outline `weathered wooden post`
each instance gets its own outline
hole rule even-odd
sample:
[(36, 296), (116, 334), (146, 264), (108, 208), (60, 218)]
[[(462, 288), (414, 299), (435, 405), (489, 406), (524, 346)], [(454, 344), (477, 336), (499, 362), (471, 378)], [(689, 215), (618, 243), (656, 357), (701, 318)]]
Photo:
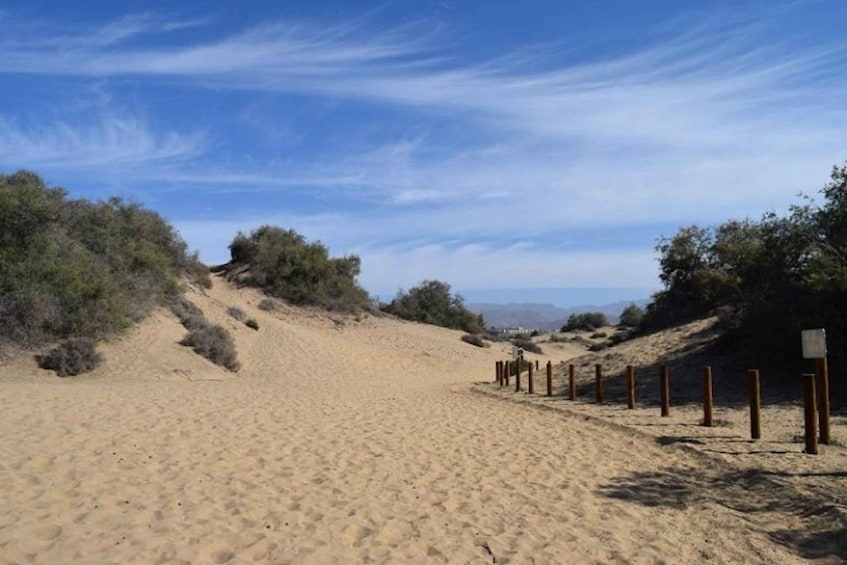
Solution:
[(535, 362), (535, 369), (536, 371), (539, 370), (539, 360), (536, 359)]
[(599, 364), (595, 364), (595, 381), (596, 395), (595, 393), (597, 403), (602, 403), (604, 395), (603, 393), (602, 364), (597, 363)]
[(512, 371), (512, 365), (510, 361), (505, 361), (504, 364), (505, 368), (504, 369), (504, 376), (505, 386), (509, 386), (510, 382), (510, 379)]
[(528, 366), (528, 393), (533, 395), (534, 389), (533, 368), (533, 364), (531, 362)]
[(703, 425), (707, 427), (713, 427), (713, 398), (712, 375), (712, 371), (711, 366), (705, 366), (703, 370), (703, 396), (704, 418)]
[(660, 368), (660, 384), (661, 406), (661, 417), (669, 417), (670, 398), (669, 383), (670, 373), (668, 365), (662, 365)]
[(522, 369), (521, 364), (521, 359), (519, 358), (515, 361), (516, 369), (516, 381), (515, 379), (516, 386), (515, 391), (518, 392), (522, 389), (521, 388), (520, 382)]
[(569, 400), (575, 400), (576, 396), (575, 371), (575, 365), (569, 364)]
[(805, 452), (811, 454), (818, 454), (818, 442), (816, 426), (816, 414), (817, 408), (815, 374), (803, 374), (804, 394), (804, 405), (805, 409), (804, 413), (805, 435)]
[(495, 364), (495, 382), (500, 383), (501, 376), (500, 369), (501, 371), (500, 365), (500, 361), (496, 361)]
[(752, 439), (761, 439), (760, 408), (760, 384), (759, 371), (755, 369), (748, 370), (750, 411), (750, 427)]
[(548, 397), (552, 396), (552, 361), (548, 361), (546, 368), (546, 373), (547, 395)]
[(830, 414), (828, 364), (826, 357), (816, 359), (816, 375), (818, 415), (819, 423), (819, 442), (826, 445), (830, 443)]
[(634, 367), (631, 365), (627, 365), (626, 370), (627, 401), (627, 409), (634, 409), (635, 403), (635, 382)]

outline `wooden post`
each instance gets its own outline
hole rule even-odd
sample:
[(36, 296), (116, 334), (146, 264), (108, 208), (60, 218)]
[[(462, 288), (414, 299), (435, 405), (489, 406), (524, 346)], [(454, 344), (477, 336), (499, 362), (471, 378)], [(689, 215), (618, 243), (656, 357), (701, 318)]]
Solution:
[(510, 361), (505, 361), (504, 364), (505, 365), (504, 372), (504, 378), (505, 386), (509, 386), (510, 382), (510, 378), (512, 370), (512, 366)]
[(516, 386), (515, 391), (518, 392), (521, 390), (520, 381), (522, 369), (520, 361), (521, 361), (519, 357), (515, 362), (516, 368), (516, 377), (515, 382)]
[(569, 364), (569, 400), (576, 400), (575, 370), (575, 365)]
[(668, 417), (670, 404), (669, 378), (670, 374), (669, 367), (663, 364), (660, 368), (660, 383), (661, 405), (661, 417)]
[(546, 368), (546, 373), (547, 381), (546, 379), (547, 389), (547, 395), (548, 397), (552, 396), (552, 362), (548, 360)]
[(705, 366), (703, 370), (703, 398), (704, 416), (703, 425), (707, 427), (713, 427), (713, 398), (712, 375), (712, 371), (711, 366)]
[(750, 427), (752, 439), (761, 439), (760, 408), (760, 384), (759, 371), (755, 369), (748, 370), (750, 410)]
[(528, 392), (529, 394), (533, 394), (534, 390), (533, 369), (533, 365), (531, 362), (528, 366)]
[(535, 362), (535, 370), (539, 370), (539, 360), (536, 359)]
[(495, 382), (500, 383), (501, 376), (500, 369), (500, 361), (496, 361), (495, 364)]
[(634, 367), (631, 365), (627, 365), (626, 370), (627, 399), (627, 409), (634, 409), (635, 403), (635, 382)]
[(602, 364), (597, 363), (599, 364), (595, 364), (595, 377), (596, 399), (597, 403), (603, 403), (603, 391), (602, 368)]
[(818, 454), (818, 442), (816, 426), (816, 413), (817, 409), (816, 402), (816, 379), (814, 374), (803, 374), (804, 394), (804, 403), (805, 409), (804, 413), (805, 433), (805, 452), (809, 454)]
[(826, 445), (830, 443), (830, 408), (828, 366), (826, 358), (816, 359), (816, 374), (817, 396), (819, 427), (819, 442)]

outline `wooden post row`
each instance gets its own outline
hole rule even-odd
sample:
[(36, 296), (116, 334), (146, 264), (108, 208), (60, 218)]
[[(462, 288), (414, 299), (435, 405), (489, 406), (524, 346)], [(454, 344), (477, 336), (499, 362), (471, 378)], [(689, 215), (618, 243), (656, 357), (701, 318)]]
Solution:
[(761, 434), (760, 413), (761, 409), (760, 392), (760, 384), (759, 371), (751, 368), (748, 372), (749, 390), (750, 412), (750, 430), (752, 439), (761, 439)]

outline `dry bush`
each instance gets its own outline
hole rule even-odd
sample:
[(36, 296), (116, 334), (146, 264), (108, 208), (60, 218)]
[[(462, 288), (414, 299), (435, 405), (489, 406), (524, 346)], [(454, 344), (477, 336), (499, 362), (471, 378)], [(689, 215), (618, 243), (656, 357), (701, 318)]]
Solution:
[(64, 342), (44, 355), (37, 355), (36, 359), (40, 368), (55, 371), (60, 377), (73, 376), (93, 370), (102, 360), (102, 355), (97, 352), (94, 340), (87, 338), (74, 338)]
[(279, 305), (277, 301), (271, 298), (264, 298), (259, 302), (257, 307), (261, 310), (266, 311), (275, 311), (279, 309)]
[(483, 340), (482, 336), (473, 334), (466, 334), (461, 337), (461, 340), (472, 345), (479, 347), (490, 347), (490, 344)]
[(239, 308), (235, 307), (228, 307), (227, 311), (230, 316), (240, 322), (244, 322), (246, 320), (247, 316), (245, 312)]
[(246, 326), (258, 331), (259, 327), (258, 323), (255, 319), (251, 318), (244, 322)]
[(228, 331), (219, 325), (207, 326), (189, 331), (188, 335), (179, 343), (193, 348), (195, 352), (215, 363), (224, 367), (234, 372), (239, 370), (240, 366), (238, 361), (234, 343)]

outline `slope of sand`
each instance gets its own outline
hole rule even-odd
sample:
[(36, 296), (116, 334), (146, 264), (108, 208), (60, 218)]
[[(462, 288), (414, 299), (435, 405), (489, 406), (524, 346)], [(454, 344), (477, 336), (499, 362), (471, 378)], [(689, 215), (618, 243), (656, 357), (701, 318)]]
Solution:
[[(674, 445), (662, 446), (645, 435), (616, 430), (581, 416), (515, 404), (471, 392), (470, 384), (493, 379), (493, 361), (507, 356), (507, 346), (477, 349), (459, 341), (459, 332), (374, 317), (355, 319), (289, 307), (270, 314), (256, 309), (260, 294), (217, 282), (208, 295), (190, 295), (211, 320), (232, 329), (243, 367), (236, 376), (212, 365), (176, 344), (184, 332), (173, 316), (163, 310), (120, 341), (103, 347), (107, 362), (90, 375), (62, 380), (37, 369), (27, 356), (0, 366), (0, 561), (12, 563), (349, 563), (353, 562), (550, 563), (789, 563), (802, 561), (802, 551), (777, 533), (803, 529), (803, 517), (767, 507), (768, 493), (758, 489), (750, 500), (761, 506), (755, 514), (693, 490), (691, 479), (703, 476), (704, 459)], [(226, 306), (238, 306), (260, 322), (259, 332), (227, 317)], [(742, 496), (743, 485), (729, 487), (731, 495)]]

